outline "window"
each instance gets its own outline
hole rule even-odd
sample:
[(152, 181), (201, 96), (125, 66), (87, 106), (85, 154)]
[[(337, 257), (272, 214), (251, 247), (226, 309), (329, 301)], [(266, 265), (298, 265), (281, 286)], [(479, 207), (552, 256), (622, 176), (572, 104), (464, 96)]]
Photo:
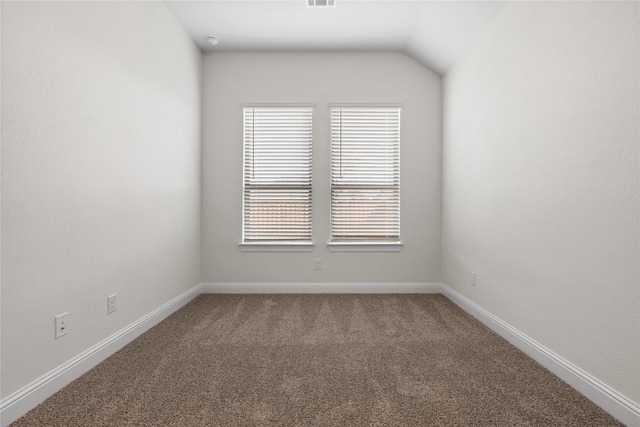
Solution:
[(335, 250), (357, 244), (362, 248), (387, 246), (389, 250), (400, 250), (400, 107), (332, 107), (331, 112), (331, 236), (330, 249)]
[(244, 152), (243, 241), (243, 250), (262, 249), (268, 248), (269, 244), (284, 245), (310, 245), (312, 236), (312, 175), (311, 171), (312, 155), (312, 107), (244, 107)]

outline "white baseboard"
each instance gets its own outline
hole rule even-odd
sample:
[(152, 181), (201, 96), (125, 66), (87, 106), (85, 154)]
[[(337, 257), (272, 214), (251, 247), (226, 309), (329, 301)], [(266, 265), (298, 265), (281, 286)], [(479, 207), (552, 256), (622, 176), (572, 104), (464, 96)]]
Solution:
[(105, 339), (53, 370), (4, 399), (0, 403), (0, 426), (5, 427), (22, 416), (68, 384), (88, 371), (145, 332), (185, 305), (194, 298), (200, 294), (200, 285), (197, 285)]
[(640, 427), (640, 405), (619, 393), (569, 361), (531, 338), (454, 290), (443, 284), (441, 288), (441, 293), (457, 305), (470, 314), (513, 345), (577, 390), (600, 407), (628, 426)]
[(255, 283), (228, 283), (214, 282), (214, 283), (202, 283), (202, 293), (217, 294), (255, 294), (278, 293), (290, 294), (303, 293), (311, 293), (315, 294), (326, 293), (394, 293), (398, 294), (427, 293), (441, 293), (441, 283), (409, 283), (367, 282), (345, 283), (273, 283), (269, 282)]
[(632, 401), (554, 352), (534, 340), (462, 295), (442, 283), (204, 283), (194, 287), (109, 337), (52, 371), (4, 399), (0, 403), (0, 426), (5, 427), (127, 344), (202, 293), (349, 293), (441, 293), (457, 305), (566, 382), (609, 413), (628, 426), (640, 427), (640, 404)]

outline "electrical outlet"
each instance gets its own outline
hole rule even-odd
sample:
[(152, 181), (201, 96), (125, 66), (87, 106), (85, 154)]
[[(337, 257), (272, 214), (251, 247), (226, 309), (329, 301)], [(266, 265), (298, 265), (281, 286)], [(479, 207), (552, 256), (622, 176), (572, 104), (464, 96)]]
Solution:
[(471, 272), (471, 279), (470, 284), (475, 287), (476, 285), (476, 272)]
[(55, 317), (55, 337), (56, 339), (61, 337), (62, 336), (67, 334), (68, 330), (68, 325), (67, 318), (68, 312), (62, 314)]
[(117, 294), (113, 294), (113, 295), (108, 296), (107, 307), (107, 314), (111, 314), (117, 310)]
[(315, 270), (321, 270), (322, 268), (322, 260), (320, 258), (316, 258), (314, 262), (314, 266)]

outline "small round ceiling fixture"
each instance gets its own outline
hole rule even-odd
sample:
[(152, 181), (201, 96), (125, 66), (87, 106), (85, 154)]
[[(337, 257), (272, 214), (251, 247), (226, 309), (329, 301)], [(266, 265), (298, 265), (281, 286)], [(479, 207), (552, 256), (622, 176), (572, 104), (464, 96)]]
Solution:
[(219, 38), (215, 36), (209, 35), (211, 36), (207, 36), (207, 39), (209, 43), (213, 46), (214, 46), (218, 45), (219, 41)]

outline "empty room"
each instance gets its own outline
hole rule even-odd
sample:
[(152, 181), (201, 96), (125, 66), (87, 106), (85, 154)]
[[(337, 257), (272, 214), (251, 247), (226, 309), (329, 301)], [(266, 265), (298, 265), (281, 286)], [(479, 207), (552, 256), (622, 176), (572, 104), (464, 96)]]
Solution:
[(1, 191), (0, 244), (0, 426), (640, 426), (640, 1), (428, 1), (417, 0), (1, 1), (0, 6)]

